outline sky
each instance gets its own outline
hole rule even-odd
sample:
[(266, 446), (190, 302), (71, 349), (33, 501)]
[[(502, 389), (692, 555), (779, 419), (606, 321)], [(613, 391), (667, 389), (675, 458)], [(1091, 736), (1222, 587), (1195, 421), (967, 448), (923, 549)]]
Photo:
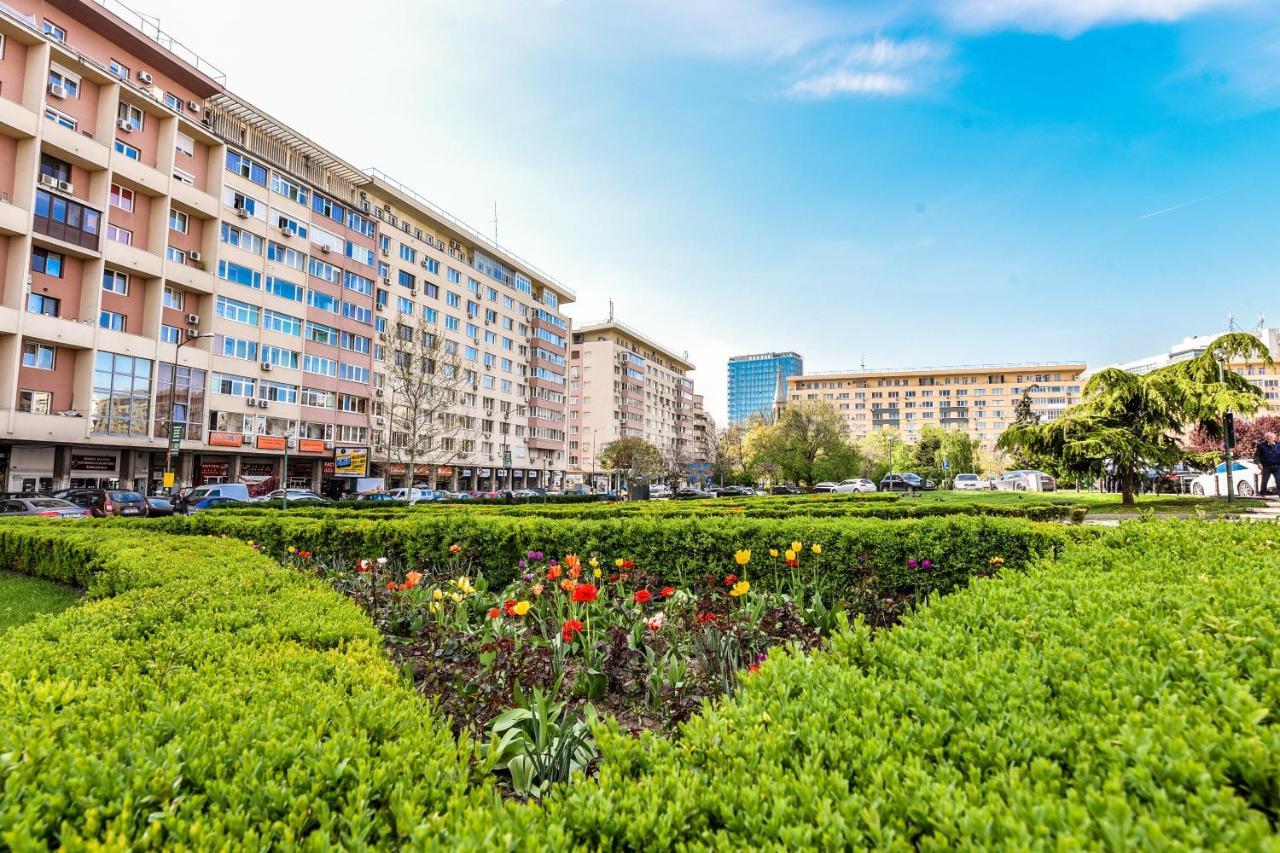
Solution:
[(770, 350), (799, 350), (809, 371), (1069, 359), (1100, 365), (1160, 352), (1185, 336), (1223, 329), (1230, 314), (1247, 329), (1266, 311), (1280, 325), (1280, 4), (1272, 0), (389, 0), (265, 3), (220, 0), (218, 14), (188, 0), (127, 0), (226, 74), (229, 89), (359, 167), (377, 166), (489, 235), (497, 204), (498, 240), (577, 291), (567, 310), (577, 324), (615, 316), (698, 364), (694, 379), (713, 416), (724, 422), (728, 356)]

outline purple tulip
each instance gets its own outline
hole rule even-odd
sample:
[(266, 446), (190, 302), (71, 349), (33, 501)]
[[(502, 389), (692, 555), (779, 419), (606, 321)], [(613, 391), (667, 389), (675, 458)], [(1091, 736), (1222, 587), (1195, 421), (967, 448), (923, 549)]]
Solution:
[(922, 561), (921, 566), (924, 570), (928, 570), (932, 568), (932, 563), (930, 559), (926, 559)]
[(523, 580), (526, 582), (532, 581), (533, 575), (529, 573), (525, 573), (523, 576)]
[(558, 565), (558, 561), (554, 558), (550, 560), (550, 566), (554, 567)]
[(527, 551), (527, 558), (530, 560), (535, 560), (539, 558), (536, 552), (532, 551)]
[(527, 568), (527, 564), (526, 560), (522, 559), (521, 559), (518, 564), (520, 568)]
[(541, 561), (544, 556), (543, 552), (537, 550), (534, 554), (534, 559)]
[(909, 568), (915, 569), (918, 567), (918, 563), (916, 559), (912, 558), (908, 560), (908, 564)]
[(759, 653), (757, 656), (757, 662), (762, 663), (767, 660), (767, 653)]

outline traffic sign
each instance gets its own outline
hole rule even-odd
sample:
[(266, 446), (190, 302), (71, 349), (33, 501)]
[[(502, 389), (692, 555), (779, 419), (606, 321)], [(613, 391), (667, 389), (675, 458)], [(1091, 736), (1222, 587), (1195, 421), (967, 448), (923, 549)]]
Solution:
[(169, 442), (170, 452), (176, 455), (180, 450), (180, 444), (184, 437), (185, 429), (185, 424), (177, 423), (172, 423), (170, 429)]
[(504, 467), (510, 468), (512, 465), (512, 454), (510, 450), (506, 450), (503, 454), (503, 463)]
[(944, 459), (943, 462), (943, 469), (945, 470), (949, 470), (949, 460)]

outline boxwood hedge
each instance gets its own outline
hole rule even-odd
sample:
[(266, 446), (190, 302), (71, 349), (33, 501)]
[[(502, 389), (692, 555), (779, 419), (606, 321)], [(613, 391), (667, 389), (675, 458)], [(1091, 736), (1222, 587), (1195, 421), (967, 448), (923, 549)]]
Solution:
[(236, 542), (113, 527), (7, 522), (0, 526), (0, 560), (20, 570), (86, 585), (99, 600), (12, 630), (0, 652), (0, 847), (257, 848), (268, 847), (739, 848), (1164, 847), (1274, 850), (1280, 801), (1280, 739), (1277, 735), (1280, 555), (1272, 525), (1181, 522), (1135, 523), (933, 603), (874, 641), (859, 624), (839, 634), (828, 651), (807, 657), (775, 654), (732, 700), (709, 707), (672, 742), (600, 728), (600, 777), (566, 786), (541, 806), (502, 802), (468, 765), (469, 745), (455, 743), (416, 696), (393, 675), (370, 625), (340, 597)]

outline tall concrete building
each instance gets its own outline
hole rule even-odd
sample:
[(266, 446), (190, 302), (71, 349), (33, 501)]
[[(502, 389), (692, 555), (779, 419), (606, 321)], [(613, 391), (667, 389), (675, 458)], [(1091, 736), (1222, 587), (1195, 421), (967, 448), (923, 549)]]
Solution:
[[(1172, 364), (1194, 358), (1206, 352), (1211, 344), (1225, 332), (1189, 336), (1172, 346), (1166, 351), (1116, 365), (1129, 372), (1142, 374)], [(1227, 368), (1250, 380), (1262, 390), (1265, 400), (1265, 408), (1260, 414), (1280, 414), (1280, 367), (1269, 368), (1257, 361), (1236, 360), (1228, 364)], [(1257, 328), (1248, 332), (1258, 338), (1267, 348), (1273, 360), (1280, 364), (1280, 329), (1267, 328), (1261, 322)]]
[(365, 172), (228, 91), (221, 71), (111, 2), (15, 0), (0, 7), (0, 271), (0, 466), (10, 490), (47, 490), (67, 485), (159, 487), (172, 445), (178, 485), (241, 479), (347, 489), (357, 474), (395, 473), (384, 393), (387, 335), (440, 334), (460, 359), (466, 382), (451, 414), (463, 425), (454, 442), (437, 448), (418, 476), (459, 488), (557, 483), (565, 467), (565, 391), (569, 325), (563, 311), (573, 291), (379, 172)]
[(804, 374), (803, 357), (794, 352), (771, 352), (730, 357), (728, 364), (728, 424), (733, 425), (743, 423), (753, 415), (769, 416), (773, 414), (778, 400), (777, 389), (793, 376)]
[(983, 450), (992, 451), (1002, 431), (1013, 422), (1014, 408), (1025, 390), (1030, 392), (1033, 409), (1044, 420), (1054, 418), (1079, 401), (1085, 364), (1073, 362), (1050, 362), (1035, 364), (1002, 364), (932, 368), (848, 371), (795, 376), (787, 380), (788, 402), (819, 401), (829, 402), (844, 418), (852, 438), (861, 439), (881, 429), (893, 429), (909, 442), (915, 441), (924, 425), (963, 430), (979, 442)]
[(695, 368), (686, 355), (664, 347), (614, 318), (573, 329), (569, 373), (568, 483), (591, 485), (593, 475), (615, 487), (619, 478), (609, 476), (600, 463), (600, 454), (616, 439), (631, 437), (643, 438), (661, 451), (672, 473), (682, 475), (693, 464), (707, 463), (707, 419), (689, 373)]

